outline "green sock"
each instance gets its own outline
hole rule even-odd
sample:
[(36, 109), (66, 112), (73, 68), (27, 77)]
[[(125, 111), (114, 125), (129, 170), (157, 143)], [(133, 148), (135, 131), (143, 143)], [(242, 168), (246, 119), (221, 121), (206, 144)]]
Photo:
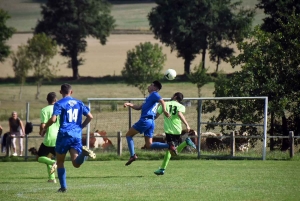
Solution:
[(49, 180), (54, 180), (55, 178), (55, 173), (51, 174), (50, 173), (52, 165), (46, 165), (47, 167), (48, 176)]
[(38, 162), (43, 163), (49, 165), (54, 165), (52, 164), (56, 161), (50, 159), (50, 158), (43, 156), (42, 156), (38, 158)]
[(187, 145), (186, 141), (182, 142), (177, 148), (177, 152), (180, 153)]
[(162, 164), (161, 169), (166, 169), (167, 166), (169, 161), (170, 161), (171, 155), (170, 151), (168, 149), (165, 154), (164, 159)]

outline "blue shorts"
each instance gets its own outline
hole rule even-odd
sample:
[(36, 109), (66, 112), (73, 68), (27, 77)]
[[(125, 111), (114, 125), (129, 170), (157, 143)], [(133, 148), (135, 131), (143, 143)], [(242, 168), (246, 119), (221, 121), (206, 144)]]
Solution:
[(56, 143), (55, 151), (60, 154), (65, 154), (72, 148), (74, 148), (78, 153), (79, 155), (82, 151), (82, 139), (80, 138), (74, 137), (67, 135), (60, 135), (58, 132)]
[(155, 127), (155, 123), (154, 119), (148, 118), (143, 118), (141, 119), (132, 126), (135, 130), (139, 131), (142, 135), (143, 132), (145, 137), (149, 137), (152, 138), (153, 136), (154, 131)]

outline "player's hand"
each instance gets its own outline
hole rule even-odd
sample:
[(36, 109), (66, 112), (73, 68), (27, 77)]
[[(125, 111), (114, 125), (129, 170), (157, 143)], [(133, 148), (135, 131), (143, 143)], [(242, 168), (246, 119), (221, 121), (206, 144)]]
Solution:
[(170, 118), (170, 114), (166, 111), (164, 111), (164, 115), (168, 118)]
[(43, 129), (39, 132), (40, 136), (44, 137), (44, 136), (46, 132), (46, 131), (47, 130)]
[(125, 107), (125, 108), (129, 106), (129, 107), (132, 106), (132, 103), (130, 103), (126, 102), (126, 104), (125, 102), (123, 106)]
[(191, 127), (187, 126), (187, 131), (190, 132), (190, 128)]

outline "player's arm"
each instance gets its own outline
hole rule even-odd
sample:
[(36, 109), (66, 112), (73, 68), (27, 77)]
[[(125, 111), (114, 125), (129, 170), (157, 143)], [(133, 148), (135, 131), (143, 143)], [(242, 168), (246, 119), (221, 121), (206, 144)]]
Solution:
[(132, 103), (126, 102), (125, 104), (124, 102), (124, 107), (130, 107), (135, 110), (141, 110), (142, 109), (142, 105), (144, 104), (139, 105), (135, 105)]
[(42, 132), (46, 124), (45, 123), (41, 123), (40, 125), (40, 129), (39, 134), (43, 137), (44, 136), (43, 132)]
[(182, 115), (182, 111), (181, 113), (179, 110), (178, 115), (181, 120), (185, 125), (189, 133), (190, 129), (189, 124), (187, 122), (183, 114)]
[(170, 116), (170, 115), (166, 109), (166, 105), (164, 100), (162, 99), (160, 99), (159, 102), (161, 104), (163, 111), (164, 115), (169, 118)]
[(43, 132), (39, 134), (43, 136), (44, 136), (46, 132), (46, 131), (52, 124), (56, 122), (57, 118), (56, 114), (55, 116), (54, 114), (47, 122), (44, 127), (42, 131)]
[(82, 128), (86, 127), (88, 123), (90, 123), (93, 118), (92, 114), (89, 112), (86, 116), (86, 118), (84, 122), (83, 122), (81, 126)]

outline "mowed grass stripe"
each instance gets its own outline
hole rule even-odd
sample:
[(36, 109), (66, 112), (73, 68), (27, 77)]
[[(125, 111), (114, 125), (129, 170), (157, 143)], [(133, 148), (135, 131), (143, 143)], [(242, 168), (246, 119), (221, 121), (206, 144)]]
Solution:
[(170, 161), (168, 168), (164, 176), (157, 176), (152, 173), (157, 169), (162, 161), (144, 161), (140, 160), (127, 167), (124, 166), (125, 161), (87, 161), (80, 169), (72, 168), (70, 160), (65, 163), (67, 171), (68, 192), (64, 194), (56, 193), (60, 184), (47, 184), (46, 170), (45, 166), (36, 162), (29, 162), (1, 163), (0, 176), (1, 174), (0, 189), (0, 197), (7, 200), (123, 200), (240, 200), (297, 200), (300, 195), (298, 188), (298, 179), (300, 175), (296, 168), (300, 166), (300, 161), (227, 161), (205, 160), (194, 160)]

